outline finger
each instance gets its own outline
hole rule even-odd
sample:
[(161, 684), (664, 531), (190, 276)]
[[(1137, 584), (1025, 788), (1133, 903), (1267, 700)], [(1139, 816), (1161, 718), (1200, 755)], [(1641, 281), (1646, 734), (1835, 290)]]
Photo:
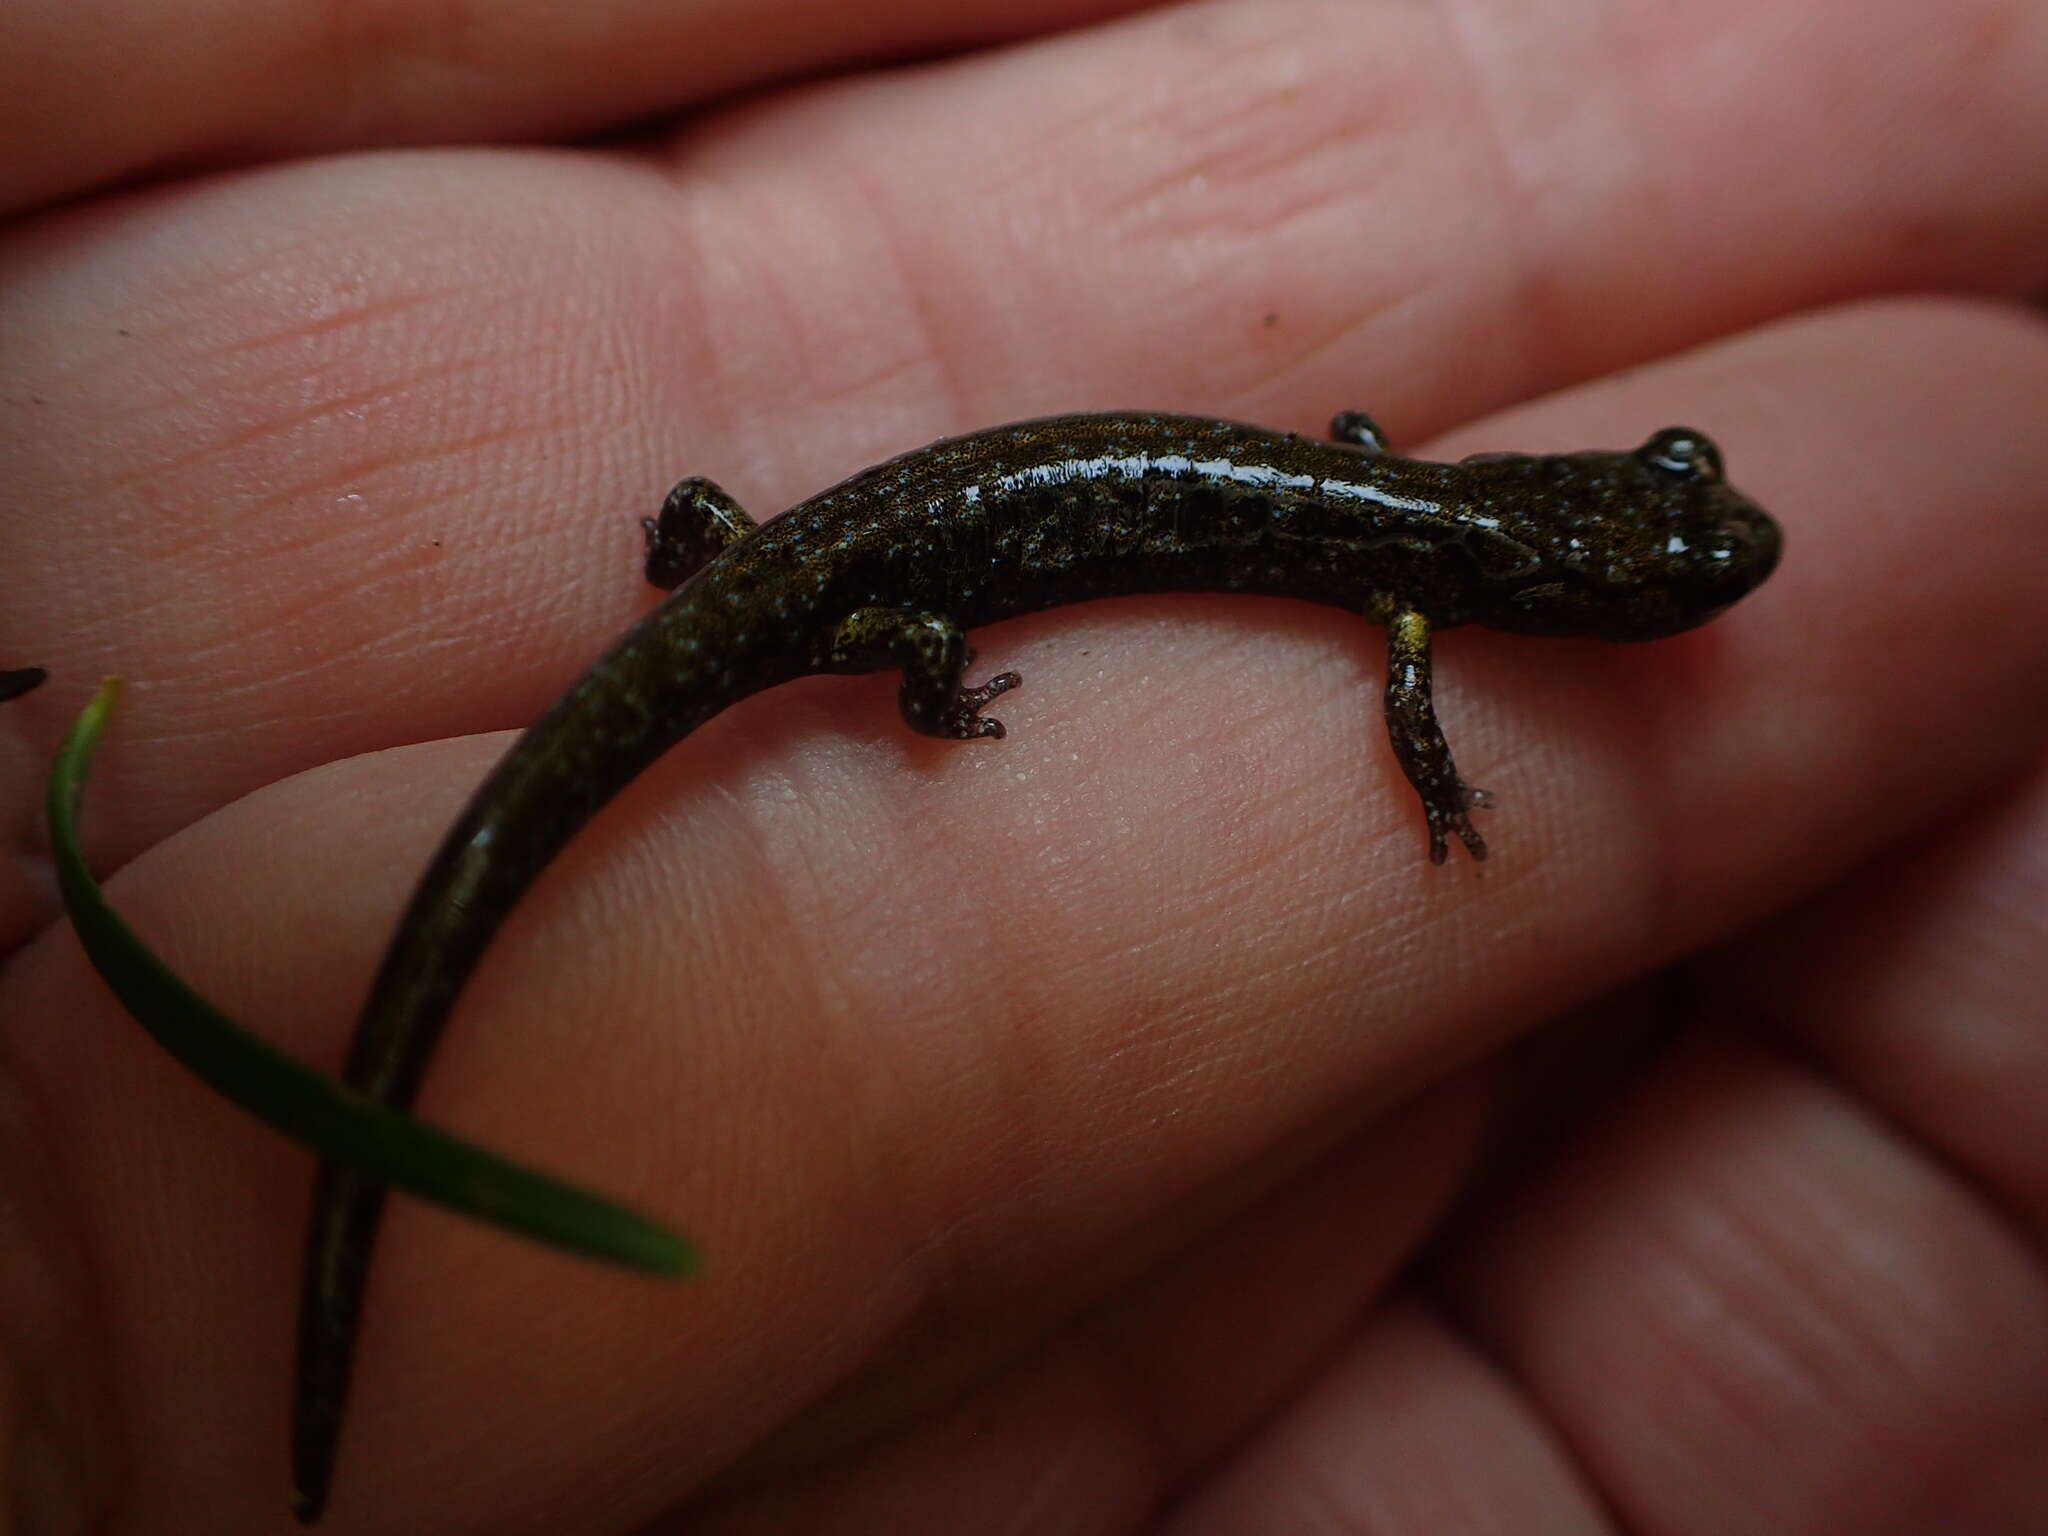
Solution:
[[(1848, 883), (1807, 917), (1778, 922), (1713, 968), (1717, 996), (1737, 995), (1835, 1068), (1859, 1097), (1922, 1144), (1888, 1146), (1851, 1112), (1823, 1087), (1759, 1058), (1710, 1089), (1693, 1073), (1667, 1071), (1606, 1129), (1512, 1208), (1507, 1231), (1472, 1244), (1461, 1271), (1487, 1336), (1498, 1334), (1501, 1294), (1514, 1292), (1507, 1373), (1471, 1338), (1410, 1306), (1381, 1313), (1340, 1350), (1333, 1329), (1314, 1356), (1277, 1350), (1248, 1316), (1176, 1316), (1177, 1361), (1202, 1379), (1148, 1371), (1112, 1349), (1113, 1371), (1078, 1369), (1070, 1349), (1052, 1350), (857, 1463), (844, 1458), (676, 1523), (696, 1536), (787, 1529), (948, 1529), (950, 1508), (1052, 1509), (1106, 1531), (1136, 1528), (1217, 1445), (1178, 1458), (1184, 1401), (1232, 1380), (1232, 1344), (1302, 1382), (1281, 1406), (1250, 1393), (1238, 1405), (1266, 1422), (1182, 1502), (1164, 1528), (1182, 1536), (1342, 1521), (1379, 1532), (1610, 1531), (1611, 1498), (1574, 1453), (1583, 1417), (1546, 1418), (1554, 1393), (1594, 1417), (1596, 1443), (1630, 1460), (1622, 1485), (1656, 1488), (1659, 1508), (1624, 1507), (1630, 1530), (1841, 1528), (2028, 1529), (2048, 1518), (2036, 1484), (2039, 1416), (2027, 1383), (2044, 1379), (2048, 1278), (2022, 1257), (2043, 1226), (2048, 1156), (2037, 1110), (2048, 1088), (2038, 1009), (2048, 937), (2036, 891), (2048, 838), (2048, 776), (2037, 773), (1959, 828), (1944, 828), (1912, 862)], [(2002, 1232), (1966, 1183), (1927, 1171), (1928, 1152), (1979, 1181), (2031, 1235)], [(1724, 1415), (1698, 1409), (1701, 1396), (1720, 1396), (1763, 1444), (1729, 1445)], [(1607, 1379), (1604, 1353), (1580, 1364), (1588, 1346), (1629, 1352), (1628, 1371)], [(1033, 1438), (1032, 1425), (1070, 1429), (1083, 1454)], [(1268, 1245), (1231, 1236), (1277, 1288)], [(1560, 1294), (1564, 1336), (1531, 1341)], [(1696, 1136), (1673, 1134), (1673, 1100), (1690, 1101)], [(1331, 1191), (1333, 1203), (1360, 1200), (1378, 1177), (1361, 1167), (1358, 1190)], [(1355, 1272), (1322, 1250), (1311, 1261), (1318, 1277)], [(1265, 1317), (1300, 1315), (1283, 1297), (1256, 1296)], [(1604, 1269), (1585, 1255), (1603, 1241), (1627, 1256)], [(1539, 1270), (1535, 1295), (1519, 1295), (1527, 1273), (1503, 1249)], [(1638, 1359), (1648, 1335), (1663, 1352)]]
[(676, 5), (634, 0), (575, 6), (507, 2), (469, 10), (397, 0), (339, 8), (311, 3), (252, 5), (226, 0), (174, 8), (82, 0), (74, 3), (13, 6), (0, 15), (0, 140), (19, 149), (0, 164), (0, 211), (121, 180), (358, 146), (549, 138), (586, 134), (749, 86), (869, 60), (964, 46), (1090, 21), (1127, 7), (1131, 0), (1018, 0), (971, 9), (912, 2), (879, 8), (830, 0), (785, 0), (782, 4)]
[[(2011, 18), (1998, 50), (1969, 50), (1971, 6), (1748, 4), (1672, 14), (1660, 6), (1575, 32), (1511, 7), (1458, 42), (1429, 7), (1263, 5), (1138, 17), (1085, 39), (901, 76), (837, 83), (706, 122), (656, 171), (643, 158), (450, 155), (325, 161), (52, 217), (0, 250), (0, 443), (23, 514), (6, 525), (0, 651), (50, 663), (54, 682), (0, 718), (0, 796), (23, 849), (46, 749), (93, 680), (113, 670), (135, 679), (124, 733), (102, 761), (98, 850), (111, 862), (260, 784), (356, 751), (524, 723), (640, 606), (635, 523), (681, 472), (712, 473), (763, 515), (861, 465), (945, 431), (1048, 410), (1143, 402), (1314, 428), (1340, 404), (1382, 409), (1402, 439), (1796, 305), (1878, 288), (2039, 285), (2043, 255), (2030, 212), (2048, 199), (2048, 92), (2032, 91), (2048, 17)], [(28, 872), (10, 892), (2, 931), (19, 936), (40, 913)], [(1772, 175), (1755, 176), (1753, 135), (1770, 145)]]
[(1212, 1235), (1173, 1253), (1119, 1296), (1050, 1337), (1019, 1343), (992, 1330), (991, 1362), (1012, 1354), (1016, 1362), (965, 1394), (935, 1394), (930, 1411), (898, 1434), (875, 1432), (902, 1412), (879, 1416), (857, 1391), (835, 1394), (720, 1480), (720, 1491), (657, 1522), (643, 1536), (734, 1536), (801, 1530), (823, 1536), (880, 1531), (944, 1531), (985, 1527), (989, 1511), (1008, 1511), (1006, 1530), (1053, 1530), (1071, 1536), (1149, 1529), (1147, 1517), (1268, 1414), (1350, 1331), (1441, 1213), (1469, 1161), (1488, 1095), (1480, 1075), (1468, 1074), (1428, 1092), (1319, 1159), (1307, 1155), (1328, 1144), (1330, 1126), (1285, 1145), (1231, 1192), (1244, 1197), (1282, 1166), (1312, 1165)]
[[(2032, 478), (1999, 454), (2048, 394), (2048, 340), (2032, 318), (1966, 305), (1890, 305), (1820, 317), (1672, 362), (1497, 428), (1582, 441), (1616, 419), (1665, 420), (1678, 399), (1725, 423), (1772, 501), (1796, 509), (1785, 570), (1718, 627), (1661, 647), (1480, 642), (1456, 648), (1463, 749), (1514, 814), (1514, 840), (1479, 879), (1427, 868), (1362, 686), (1376, 669), (1362, 646), (1283, 606), (1216, 604), (1184, 623), (1177, 602), (1011, 628), (1005, 647), (1031, 679), (1000, 756), (903, 740), (886, 718), (889, 681), (816, 680), (715, 722), (590, 829), (515, 915), (457, 1017), (422, 1106), (450, 1126), (681, 1217), (711, 1254), (711, 1277), (683, 1301), (400, 1208), (383, 1245), (349, 1441), (357, 1520), (473, 1522), (677, 1496), (860, 1370), (891, 1374), (911, 1399), (993, 1315), (1056, 1325), (1165, 1218), (1298, 1127), (1380, 1107), (1514, 1031), (1778, 904), (2039, 750), (2048, 726), (2027, 687), (2048, 657)], [(78, 1245), (93, 1255), (126, 1369), (137, 1519), (177, 1498), (242, 1500), (272, 1454), (233, 1432), (277, 1404), (303, 1177), (116, 1026), (66, 944), (48, 942), (9, 975), (8, 1017), (87, 1021), (0, 1039), (65, 1159)], [(174, 963), (237, 1016), (330, 1061), (412, 870), (500, 742), (479, 739), (357, 759), (266, 789), (135, 866), (112, 894)], [(191, 1184), (138, 1183), (170, 1146), (205, 1165)], [(1936, 628), (1977, 663), (1958, 673), (1949, 651), (1894, 642)], [(1119, 678), (1153, 678), (1140, 706), (1098, 681), (1105, 655)], [(546, 1424), (558, 1455), (493, 1460)], [(209, 1339), (263, 1338), (223, 1363)]]
[(1474, 1536), (1511, 1530), (1521, 1536), (1607, 1536), (1615, 1527), (1559, 1442), (1493, 1364), (1451, 1327), (1412, 1300), (1384, 1308), (1329, 1358), (1288, 1404), (1185, 1498), (1159, 1529), (1163, 1536), (1223, 1536), (1252, 1530), (1362, 1530), (1381, 1536)]
[(1867, 1106), (1766, 1049), (1720, 1040), (1686, 1050), (1484, 1227), (1453, 1265), (1453, 1294), (1479, 1340), (1513, 1377), (1533, 1416), (1548, 1421), (1623, 1528), (1656, 1536), (1706, 1536), (1731, 1530), (2030, 1529), (2048, 1515), (2039, 1473), (2043, 1381), (2048, 1381), (2048, 1280), (2032, 1247), (1968, 1184)]
[(1725, 975), (1733, 993), (1764, 1013), (1793, 1041), (1934, 1151), (1976, 1180), (2038, 1242), (2048, 1230), (2048, 1131), (2039, 1110), (2048, 1099), (2048, 1039), (2039, 999), (2048, 994), (2048, 910), (2038, 897), (2048, 873), (2048, 767), (2039, 759), (2022, 777), (1976, 800), (1974, 813), (1939, 829), (1886, 865), (1880, 876), (1845, 888), (1732, 955)]

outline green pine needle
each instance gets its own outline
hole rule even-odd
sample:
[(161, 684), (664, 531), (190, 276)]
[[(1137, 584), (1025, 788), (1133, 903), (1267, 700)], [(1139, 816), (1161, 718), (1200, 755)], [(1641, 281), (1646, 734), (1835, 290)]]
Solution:
[(65, 906), (93, 967), (130, 1013), (170, 1054), (208, 1085), (267, 1124), (333, 1160), (432, 1202), (560, 1248), (656, 1274), (683, 1275), (696, 1270), (698, 1258), (686, 1240), (621, 1205), (491, 1154), (378, 1103), (278, 1050), (221, 1014), (158, 959), (108, 905), (81, 857), (75, 832), (78, 810), (91, 758), (122, 688), (120, 679), (109, 679), (84, 710), (58, 750), (47, 793), (49, 833)]

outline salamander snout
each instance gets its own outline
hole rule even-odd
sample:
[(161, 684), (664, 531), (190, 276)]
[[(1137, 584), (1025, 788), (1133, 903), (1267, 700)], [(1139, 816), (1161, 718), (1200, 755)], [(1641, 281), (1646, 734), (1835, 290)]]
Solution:
[(1727, 482), (1722, 456), (1713, 441), (1696, 429), (1674, 426), (1654, 434), (1632, 456), (1646, 477), (1651, 500), (1664, 503), (1669, 520), (1664, 533), (1668, 584), (1680, 610), (1713, 613), (1751, 591), (1774, 571), (1782, 551), (1782, 535), (1774, 518)]
[(1744, 502), (1741, 514), (1724, 518), (1697, 552), (1696, 571), (1703, 583), (1727, 592), (1728, 601), (1747, 593), (1767, 578), (1775, 569), (1782, 553), (1782, 535), (1776, 521), (1757, 506)]
[(1749, 567), (1751, 587), (1760, 583), (1776, 569), (1782, 552), (1782, 533), (1776, 521), (1757, 508), (1752, 517), (1729, 525), (1731, 537), (1746, 539), (1751, 549)]

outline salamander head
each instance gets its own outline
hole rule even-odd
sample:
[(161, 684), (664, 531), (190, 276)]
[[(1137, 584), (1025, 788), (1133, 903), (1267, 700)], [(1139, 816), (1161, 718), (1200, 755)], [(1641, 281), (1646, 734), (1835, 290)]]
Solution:
[(1647, 640), (1683, 631), (1711, 618), (1761, 583), (1778, 564), (1782, 536), (1773, 518), (1727, 483), (1718, 449), (1705, 434), (1682, 426), (1660, 430), (1634, 451), (1584, 453), (1500, 461), (1518, 471), (1503, 485), (1513, 534), (1538, 557), (1512, 580), (1497, 582), (1475, 618), (1492, 626), (1522, 633)]

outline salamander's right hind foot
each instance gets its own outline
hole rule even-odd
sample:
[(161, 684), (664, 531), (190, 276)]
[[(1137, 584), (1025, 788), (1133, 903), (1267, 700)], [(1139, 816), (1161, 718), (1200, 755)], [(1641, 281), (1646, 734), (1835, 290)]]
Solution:
[(981, 685), (958, 689), (955, 698), (955, 707), (945, 729), (932, 732), (952, 739), (1002, 739), (1006, 733), (1002, 721), (981, 716), (980, 711), (995, 698), (1020, 686), (1022, 681), (1020, 673), (1011, 671), (998, 674)]
[(1006, 671), (975, 687), (963, 687), (963, 674), (974, 655), (959, 624), (944, 615), (918, 610), (871, 607), (852, 611), (836, 626), (817, 662), (821, 671), (855, 673), (900, 667), (899, 707), (908, 726), (922, 734), (951, 740), (995, 740), (1006, 734), (1000, 721), (981, 716), (980, 710), (998, 696), (1020, 686), (1021, 676)]

